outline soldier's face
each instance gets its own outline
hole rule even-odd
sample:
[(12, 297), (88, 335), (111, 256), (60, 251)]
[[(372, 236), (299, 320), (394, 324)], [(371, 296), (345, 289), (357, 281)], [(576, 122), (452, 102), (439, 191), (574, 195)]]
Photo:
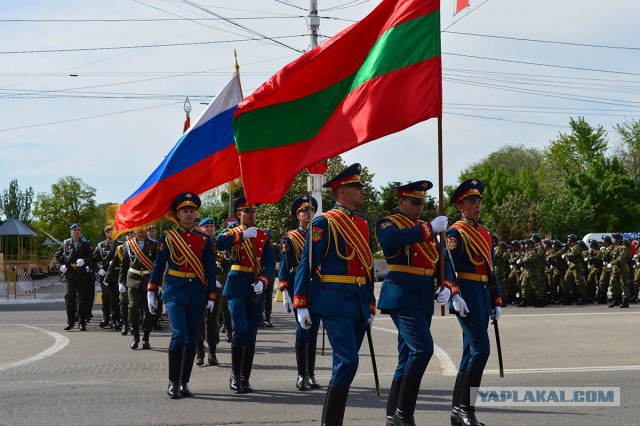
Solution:
[(364, 204), (365, 199), (364, 198), (364, 187), (360, 186), (343, 186), (341, 189), (346, 200), (349, 205), (356, 207)]
[(475, 196), (465, 198), (458, 203), (457, 202), (457, 207), (463, 216), (464, 217), (471, 220), (476, 221), (479, 219), (482, 205), (482, 198)]
[(401, 213), (402, 213), (414, 221), (419, 219), (422, 214), (424, 210), (424, 205), (421, 199), (419, 199), (408, 197), (399, 197), (399, 209)]
[(202, 226), (203, 231), (208, 234), (208, 235), (213, 237), (215, 234), (215, 225), (210, 223), (209, 223)]
[(197, 210), (191, 207), (182, 207), (176, 212), (176, 216), (182, 227), (189, 229), (194, 225), (197, 214)]
[(306, 207), (297, 212), (297, 217), (298, 219), (303, 228), (309, 225), (311, 214), (311, 209), (310, 207)]
[(81, 236), (81, 229), (79, 226), (70, 230), (70, 234), (72, 238), (77, 239), (79, 239)]
[(136, 231), (136, 238), (139, 240), (144, 240), (147, 236), (147, 231), (143, 229), (141, 229)]
[(248, 207), (246, 208), (242, 208), (238, 211), (237, 215), (239, 219), (241, 224), (249, 227), (254, 226), (256, 216), (257, 208)]
[(153, 228), (155, 229), (151, 229), (147, 230), (147, 234), (149, 238), (154, 239), (156, 239), (157, 233), (157, 229)]

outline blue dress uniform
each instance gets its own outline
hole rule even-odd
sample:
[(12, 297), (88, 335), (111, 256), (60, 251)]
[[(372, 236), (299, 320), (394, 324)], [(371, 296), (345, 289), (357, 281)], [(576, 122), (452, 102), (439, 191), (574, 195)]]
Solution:
[[(419, 220), (414, 221), (397, 210), (394, 214), (379, 219), (376, 226), (378, 239), (389, 268), (389, 272), (382, 285), (378, 306), (382, 313), (389, 313), (398, 331), (398, 362), (389, 393), (387, 408), (387, 424), (395, 424), (393, 418), (397, 408), (399, 412), (395, 417), (397, 422), (402, 418), (412, 418), (421, 380), (434, 350), (433, 339), (430, 332), (430, 327), (434, 309), (435, 276), (440, 280), (439, 255), (439, 245), (430, 223)], [(424, 180), (397, 187), (398, 197), (406, 197), (423, 203), (427, 200), (426, 191), (432, 187), (432, 183)], [(450, 289), (454, 278), (448, 259), (445, 259), (444, 285)]]
[[(447, 240), (457, 278), (452, 288), (452, 295), (459, 294), (467, 304), (469, 312), (464, 318), (456, 311), (459, 323), (463, 331), (463, 352), (453, 393), (452, 420), (456, 417), (458, 422), (465, 424), (456, 413), (465, 415), (473, 419), (469, 424), (479, 424), (475, 418), (474, 409), (470, 400), (470, 387), (480, 387), (482, 375), (490, 353), (490, 344), (488, 332), (488, 322), (494, 308), (502, 305), (499, 285), (494, 268), (494, 253), (491, 233), (478, 223), (464, 217), (446, 230)], [(456, 204), (468, 197), (481, 197), (484, 190), (483, 184), (478, 179), (467, 179), (455, 190), (450, 200), (451, 204)]]
[[(303, 329), (297, 318), (297, 308), (294, 308), (294, 317), (296, 321), (296, 339), (295, 344), (298, 375), (296, 386), (299, 390), (316, 389), (320, 388), (315, 379), (316, 342), (320, 323), (320, 319), (316, 314), (312, 318), (312, 323), (310, 329)], [(287, 232), (284, 236), (281, 243), (281, 258), (279, 272), (279, 289), (283, 292), (289, 292), (289, 283), (293, 286), (296, 271), (298, 267), (308, 267), (308, 264), (300, 266), (300, 259), (306, 240), (307, 230), (298, 225), (297, 229)], [(291, 211), (294, 218), (303, 209), (311, 209), (316, 212), (318, 204), (315, 198), (305, 195), (296, 198), (292, 204)], [(314, 285), (319, 285), (320, 276), (316, 272), (313, 276)]]
[[(167, 268), (162, 296), (166, 307), (172, 331), (172, 335), (168, 351), (169, 359), (169, 384), (171, 392), (167, 391), (172, 398), (191, 395), (186, 385), (189, 381), (195, 357), (196, 341), (204, 310), (208, 300), (215, 300), (216, 290), (216, 274), (215, 249), (209, 236), (195, 227), (188, 229), (179, 227), (174, 231), (165, 231), (158, 243), (158, 253), (152, 271), (147, 290), (157, 292)], [(173, 201), (171, 209), (174, 213), (183, 207), (199, 209), (201, 201), (196, 194), (188, 193), (179, 194)], [(179, 393), (175, 392), (179, 382)]]
[[(273, 279), (275, 272), (275, 255), (270, 243), (270, 231), (262, 229), (258, 229), (256, 238), (244, 239), (243, 233), (247, 228), (244, 224), (236, 227), (228, 229), (217, 237), (217, 247), (218, 251), (231, 250), (231, 268), (222, 295), (227, 299), (232, 321), (232, 339), (231, 343), (232, 359), (232, 374), (230, 380), (230, 388), (238, 393), (244, 393), (254, 391), (249, 382), (254, 357), (257, 332), (262, 316), (265, 294), (264, 290), (261, 294), (255, 294), (253, 284), (260, 280), (266, 289), (270, 279)], [(244, 196), (240, 196), (234, 203), (236, 211), (245, 208), (256, 208), (256, 204), (248, 204)]]
[[(323, 423), (341, 423), (350, 386), (358, 367), (358, 355), (371, 315), (375, 315), (375, 299), (373, 290), (373, 261), (369, 225), (366, 218), (335, 203), (332, 209), (314, 218), (300, 260), (300, 265), (308, 265), (311, 255), (311, 268), (299, 267), (296, 272), (293, 306), (297, 308), (308, 308), (310, 313), (321, 317), (333, 350), (333, 369), (323, 411)], [(323, 185), (335, 191), (343, 185), (362, 186), (360, 175), (361, 167), (357, 162)], [(314, 271), (320, 267), (321, 283), (312, 282), (309, 286), (310, 269)]]

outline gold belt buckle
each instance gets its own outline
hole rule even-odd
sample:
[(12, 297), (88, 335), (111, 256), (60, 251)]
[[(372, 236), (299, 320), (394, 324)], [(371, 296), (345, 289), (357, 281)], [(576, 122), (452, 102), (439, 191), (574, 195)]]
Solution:
[(359, 285), (365, 284), (366, 281), (365, 280), (363, 277), (355, 277), (355, 283)]
[(486, 275), (482, 275), (481, 277), (481, 281), (484, 282), (488, 282), (488, 276)]

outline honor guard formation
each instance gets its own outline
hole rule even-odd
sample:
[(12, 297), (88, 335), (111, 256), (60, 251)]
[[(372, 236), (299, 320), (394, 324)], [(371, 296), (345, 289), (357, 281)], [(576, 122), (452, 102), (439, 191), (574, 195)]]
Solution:
[[(415, 425), (414, 415), (419, 391), (435, 346), (430, 330), (435, 304), (455, 315), (462, 331), (462, 355), (453, 387), (450, 420), (453, 425), (478, 425), (471, 389), (479, 387), (490, 352), (488, 325), (493, 324), (496, 330), (503, 306), (543, 308), (549, 304), (608, 304), (608, 308), (627, 308), (638, 300), (640, 251), (633, 258), (622, 233), (589, 240), (589, 247), (573, 233), (566, 236), (566, 241), (544, 239), (535, 232), (528, 239), (503, 242), (480, 223), (484, 185), (477, 179), (467, 179), (456, 188), (449, 200), (460, 216), (450, 227), (447, 216), (439, 216), (430, 222), (421, 220), (432, 183), (424, 179), (396, 187), (398, 209), (373, 223), (356, 211), (365, 203), (365, 188), (360, 178), (362, 168), (356, 162), (323, 184), (336, 200), (331, 209), (317, 215), (318, 201), (309, 195), (298, 196), (291, 205), (290, 213), (299, 225), (285, 234), (279, 243), (272, 241), (271, 232), (256, 223), (257, 204), (250, 204), (243, 195), (234, 200), (235, 220), (217, 234), (214, 218), (197, 219), (201, 199), (191, 191), (175, 196), (169, 212), (177, 226), (159, 235), (155, 224), (126, 233), (123, 243), (114, 237), (113, 226), (104, 227), (105, 239), (93, 249), (77, 223), (70, 226), (70, 234), (54, 255), (65, 283), (66, 330), (86, 331), (94, 299), (93, 282), (98, 281), (102, 294), (102, 320), (98, 327), (131, 335), (130, 349), (151, 349), (151, 331), (161, 328), (162, 314), (166, 309), (171, 332), (167, 363), (168, 395), (172, 400), (194, 396), (188, 385), (194, 365), (208, 364), (219, 366), (216, 351), (222, 333), (231, 347), (230, 389), (233, 393), (244, 394), (254, 390), (250, 380), (260, 327), (272, 327), (270, 318), (272, 290), (276, 274), (276, 249), (281, 253), (277, 276), (285, 310), (295, 319), (295, 348), (297, 377), (291, 377), (291, 386), (303, 392), (327, 388), (321, 416), (323, 425), (342, 425), (350, 388), (358, 369), (360, 348), (367, 336), (378, 386), (371, 332), (376, 312), (389, 316), (398, 331), (398, 362), (389, 387), (385, 420), (387, 425)], [(318, 383), (315, 376), (317, 341), (321, 324), (332, 348), (332, 372), (328, 383)], [(374, 237), (389, 268), (377, 301), (374, 295)]]

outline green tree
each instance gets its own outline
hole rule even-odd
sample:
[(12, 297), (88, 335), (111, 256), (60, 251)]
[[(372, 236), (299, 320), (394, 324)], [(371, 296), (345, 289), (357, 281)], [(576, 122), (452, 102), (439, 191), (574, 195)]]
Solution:
[(606, 131), (601, 126), (593, 127), (585, 121), (584, 117), (578, 117), (578, 119), (570, 118), (571, 133), (560, 133), (557, 139), (552, 141), (547, 151), (546, 160), (552, 167), (565, 176), (570, 176), (576, 173), (586, 172), (591, 164), (605, 157), (608, 146)]
[(74, 223), (81, 223), (84, 235), (90, 239), (94, 245), (100, 237), (104, 224), (98, 226), (96, 219), (105, 214), (97, 208), (95, 198), (96, 190), (78, 178), (72, 176), (68, 176), (59, 179), (56, 183), (52, 184), (50, 193), (39, 193), (36, 197), (34, 212), (37, 226), (60, 239), (68, 238), (70, 225)]
[(631, 178), (640, 183), (640, 120), (631, 120), (615, 126), (614, 127), (621, 139), (619, 144), (616, 148), (616, 154), (623, 166), (629, 174)]
[(9, 185), (9, 188), (4, 190), (2, 196), (2, 201), (4, 209), (4, 213), (7, 218), (14, 218), (22, 222), (27, 225), (29, 225), (32, 214), (31, 210), (34, 193), (32, 187), (29, 187), (24, 190), (20, 190), (17, 178), (12, 180)]

